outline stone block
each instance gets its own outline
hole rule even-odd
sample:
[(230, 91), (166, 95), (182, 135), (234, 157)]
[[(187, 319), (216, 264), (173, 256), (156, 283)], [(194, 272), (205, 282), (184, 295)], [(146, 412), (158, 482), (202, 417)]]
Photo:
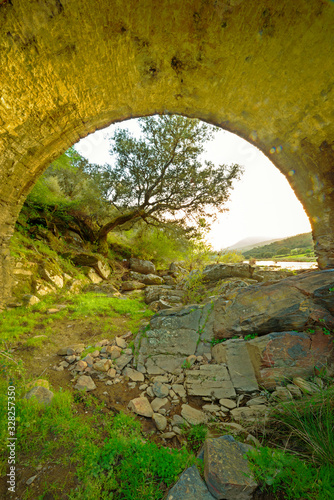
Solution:
[(51, 391), (47, 388), (43, 386), (35, 386), (25, 395), (25, 399), (29, 399), (34, 398), (41, 404), (45, 406), (47, 406), (51, 404), (54, 395), (52, 391)]
[(210, 492), (216, 499), (233, 500), (251, 500), (254, 492), (258, 485), (252, 478), (247, 459), (244, 458), (244, 454), (252, 448), (251, 446), (238, 442), (232, 436), (228, 435), (213, 439), (207, 439), (204, 444), (204, 475), (207, 486)]
[(211, 364), (206, 365), (201, 365), (199, 370), (187, 370), (186, 374), (185, 385), (188, 395), (207, 397), (212, 396), (218, 399), (235, 397), (236, 393), (227, 369), (225, 365)]
[(203, 424), (207, 423), (208, 419), (207, 415), (203, 412), (192, 407), (186, 404), (182, 405), (181, 415), (189, 424), (194, 425)]
[(97, 388), (93, 380), (90, 376), (83, 375), (79, 377), (75, 386), (73, 387), (76, 389), (82, 391), (91, 391)]
[(213, 346), (211, 351), (212, 357), (214, 362), (218, 364), (227, 363), (227, 359), (225, 342), (223, 343), (219, 343)]
[(249, 392), (253, 392), (259, 390), (254, 368), (249, 357), (246, 342), (242, 340), (236, 341), (228, 341), (225, 343), (226, 351), (226, 357), (228, 370), (231, 378), (232, 383), (236, 391), (240, 393)]

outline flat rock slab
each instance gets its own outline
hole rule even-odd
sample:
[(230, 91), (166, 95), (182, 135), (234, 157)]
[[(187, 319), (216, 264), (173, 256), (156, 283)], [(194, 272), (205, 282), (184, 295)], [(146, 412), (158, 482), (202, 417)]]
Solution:
[(226, 341), (226, 357), (228, 369), (232, 383), (236, 391), (240, 393), (258, 391), (259, 389), (253, 366), (248, 353), (246, 342), (242, 340), (238, 341)]
[(123, 372), (124, 376), (129, 377), (131, 381), (136, 382), (143, 382), (144, 380), (144, 374), (137, 371), (131, 368), (127, 367), (126, 367)]
[(123, 369), (126, 365), (130, 363), (130, 362), (133, 358), (133, 355), (131, 354), (123, 354), (118, 358), (114, 360), (114, 361), (116, 365), (119, 370), (123, 370)]
[(199, 335), (195, 330), (187, 329), (175, 329), (155, 328), (146, 332), (146, 337), (142, 337), (140, 347), (139, 353), (146, 357), (150, 355), (173, 355), (182, 356), (185, 358), (190, 354), (194, 354), (195, 352)]
[(167, 418), (164, 416), (158, 413), (154, 413), (152, 418), (158, 430), (163, 431), (166, 429), (167, 425)]
[(217, 399), (236, 397), (236, 393), (234, 388), (228, 371), (225, 365), (221, 364), (210, 364), (206, 365), (202, 365), (199, 370), (187, 370), (186, 375), (185, 385), (188, 395), (207, 397), (213, 396)]
[(185, 470), (181, 476), (179, 480), (169, 492), (166, 500), (213, 500), (215, 499), (208, 490), (208, 489), (201, 477), (196, 466), (194, 466)]
[(231, 414), (236, 422), (240, 422), (245, 421), (252, 422), (256, 420), (261, 420), (265, 419), (267, 414), (268, 414), (269, 410), (267, 406), (262, 404), (256, 405), (257, 404), (249, 406), (236, 408), (231, 410)]
[(186, 421), (192, 425), (196, 425), (203, 424), (207, 423), (208, 419), (207, 415), (203, 412), (192, 407), (186, 404), (182, 405), (181, 415)]
[(162, 407), (169, 403), (169, 402), (168, 398), (160, 398), (156, 397), (151, 403), (151, 406), (154, 412), (158, 412)]
[(176, 369), (180, 369), (185, 360), (184, 356), (174, 355), (157, 355), (147, 359), (145, 364), (148, 374), (155, 375), (162, 374), (166, 372), (170, 373), (174, 373)]
[(206, 483), (209, 491), (216, 499), (223, 500), (251, 500), (254, 491), (258, 485), (251, 476), (250, 470), (248, 466), (248, 461), (242, 456), (253, 447), (236, 441), (232, 436), (228, 435), (213, 439), (207, 439), (204, 444), (204, 474)]
[(130, 281), (125, 281), (122, 283), (121, 290), (122, 292), (129, 291), (137, 290), (145, 288), (145, 284), (142, 283), (138, 281), (132, 280)]

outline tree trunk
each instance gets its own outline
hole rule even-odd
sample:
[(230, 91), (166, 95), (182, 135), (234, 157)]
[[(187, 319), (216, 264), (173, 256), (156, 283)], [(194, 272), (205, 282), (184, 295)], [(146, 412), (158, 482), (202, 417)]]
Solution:
[(107, 233), (106, 235), (96, 240), (97, 250), (98, 253), (106, 257), (108, 257), (108, 252), (109, 248), (107, 240)]
[(139, 219), (146, 213), (142, 210), (137, 209), (131, 212), (117, 217), (108, 223), (103, 226), (99, 231), (96, 237), (96, 242), (98, 253), (105, 256), (108, 256), (108, 249), (109, 249), (107, 241), (107, 237), (109, 233), (116, 227), (123, 225), (127, 222), (132, 221), (136, 219)]

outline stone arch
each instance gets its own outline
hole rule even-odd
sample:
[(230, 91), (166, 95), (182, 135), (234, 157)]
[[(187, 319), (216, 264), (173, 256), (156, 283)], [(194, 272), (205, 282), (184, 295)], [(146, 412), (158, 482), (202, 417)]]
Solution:
[(334, 4), (323, 0), (283, 0), (278, 4), (273, 0), (185, 0), (181, 2), (150, 0), (118, 0), (112, 3), (106, 0), (1, 0), (0, 5), (0, 249), (0, 299), (10, 294), (10, 263), (8, 245), (20, 207), (33, 184), (49, 163), (80, 138), (115, 121), (156, 113), (171, 112), (196, 117), (236, 133), (262, 150), (288, 179), (311, 220), (320, 268), (334, 267), (334, 141), (333, 108), (334, 67), (332, 29), (334, 22)]

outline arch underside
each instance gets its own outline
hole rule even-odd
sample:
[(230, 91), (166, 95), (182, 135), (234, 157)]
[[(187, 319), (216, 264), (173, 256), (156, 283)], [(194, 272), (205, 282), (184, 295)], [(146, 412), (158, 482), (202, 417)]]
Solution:
[(333, 112), (334, 65), (332, 28), (334, 24), (334, 4), (318, 0), (275, 1), (218, 0), (174, 1), (98, 0), (37, 0), (29, 2), (14, 0), (0, 3), (0, 274), (2, 285), (0, 297), (10, 294), (10, 265), (8, 245), (19, 210), (30, 189), (50, 162), (82, 137), (115, 121), (158, 113), (177, 113), (201, 119), (238, 134), (262, 150), (288, 179), (310, 218), (320, 267), (334, 267), (334, 137)]

